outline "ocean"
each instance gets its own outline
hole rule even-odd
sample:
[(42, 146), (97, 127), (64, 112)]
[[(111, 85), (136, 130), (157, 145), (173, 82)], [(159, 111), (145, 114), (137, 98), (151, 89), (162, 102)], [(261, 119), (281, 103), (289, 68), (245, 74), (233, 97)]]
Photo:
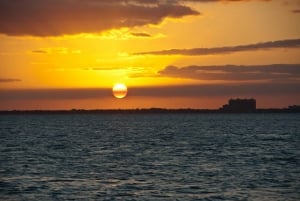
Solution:
[(300, 114), (294, 114), (24, 114), (12, 115), (0, 115), (0, 200), (37, 200), (41, 201), (54, 200), (154, 200), (248, 200), (259, 201), (300, 200)]

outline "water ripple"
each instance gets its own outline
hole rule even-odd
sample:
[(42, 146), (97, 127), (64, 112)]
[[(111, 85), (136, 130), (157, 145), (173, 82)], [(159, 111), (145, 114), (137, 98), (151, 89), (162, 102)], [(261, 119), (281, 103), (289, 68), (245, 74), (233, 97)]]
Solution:
[(264, 115), (260, 114), (228, 115), (215, 114), (207, 115), (166, 114), (162, 115), (123, 115), (0, 115), (0, 200), (185, 200), (252, 200), (256, 201), (273, 200), (300, 200), (300, 124), (300, 116), (296, 114), (272, 114)]

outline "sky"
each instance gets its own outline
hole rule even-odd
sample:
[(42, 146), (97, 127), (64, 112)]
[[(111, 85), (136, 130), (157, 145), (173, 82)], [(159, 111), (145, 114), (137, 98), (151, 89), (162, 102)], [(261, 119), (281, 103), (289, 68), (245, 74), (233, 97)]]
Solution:
[[(38, 110), (75, 109), (127, 109), (160, 107), (161, 108), (187, 108), (212, 109), (219, 108), (231, 98), (256, 98), (258, 108), (282, 108), (291, 105), (300, 105), (300, 0), (294, 0), (21, 0), (0, 0), (0, 110)], [(127, 98), (115, 99), (111, 90), (115, 83), (124, 83), (128, 88)]]

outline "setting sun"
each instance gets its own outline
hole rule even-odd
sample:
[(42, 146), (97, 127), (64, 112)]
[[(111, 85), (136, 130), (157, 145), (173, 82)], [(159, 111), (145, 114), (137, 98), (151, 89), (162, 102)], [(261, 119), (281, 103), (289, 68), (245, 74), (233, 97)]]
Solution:
[(127, 94), (127, 89), (126, 85), (122, 83), (117, 83), (119, 84), (115, 84), (112, 90), (114, 97), (118, 98), (119, 99), (125, 98)]

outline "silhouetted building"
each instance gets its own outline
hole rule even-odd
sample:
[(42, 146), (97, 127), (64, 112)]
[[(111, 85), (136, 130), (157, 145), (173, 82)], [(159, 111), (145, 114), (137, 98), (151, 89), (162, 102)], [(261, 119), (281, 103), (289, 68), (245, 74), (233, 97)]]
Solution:
[(221, 111), (230, 112), (255, 112), (256, 110), (256, 100), (254, 99), (230, 99), (228, 103), (228, 104), (222, 106), (224, 107), (220, 108)]
[(289, 111), (296, 112), (300, 112), (300, 105), (291, 105), (293, 106), (289, 106), (288, 109)]

